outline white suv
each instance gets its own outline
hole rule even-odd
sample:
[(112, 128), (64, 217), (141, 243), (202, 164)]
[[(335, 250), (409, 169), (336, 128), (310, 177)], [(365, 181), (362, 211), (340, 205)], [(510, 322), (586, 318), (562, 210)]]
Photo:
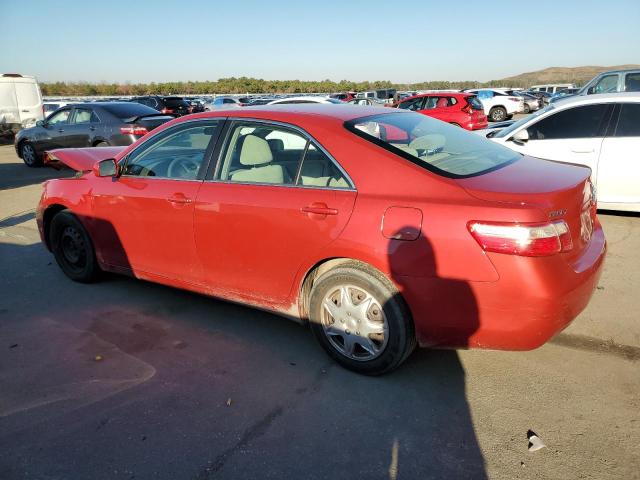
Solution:
[(482, 103), (484, 111), (490, 121), (497, 122), (503, 121), (511, 118), (514, 114), (524, 112), (524, 98), (517, 96), (509, 95), (498, 89), (484, 88), (486, 89), (471, 89), (463, 90), (463, 92), (472, 93), (476, 94), (477, 98)]

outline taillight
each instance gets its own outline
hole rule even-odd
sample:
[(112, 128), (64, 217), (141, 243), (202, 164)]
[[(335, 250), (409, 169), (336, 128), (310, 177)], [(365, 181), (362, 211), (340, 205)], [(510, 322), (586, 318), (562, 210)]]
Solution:
[(468, 114), (472, 114), (473, 113), (473, 109), (472, 109), (471, 105), (467, 104), (466, 106), (461, 109), (464, 112)]
[(473, 221), (468, 223), (468, 228), (471, 234), (481, 247), (486, 251), (524, 256), (547, 256), (571, 250), (573, 246), (570, 230), (566, 222), (560, 220), (555, 222), (535, 224), (502, 223)]
[(161, 111), (161, 113), (166, 114), (173, 114), (175, 110), (167, 108), (163, 108)]
[(130, 135), (128, 134), (135, 135), (144, 135), (148, 133), (148, 131), (145, 127), (137, 126), (125, 126), (120, 128), (120, 130), (121, 134)]

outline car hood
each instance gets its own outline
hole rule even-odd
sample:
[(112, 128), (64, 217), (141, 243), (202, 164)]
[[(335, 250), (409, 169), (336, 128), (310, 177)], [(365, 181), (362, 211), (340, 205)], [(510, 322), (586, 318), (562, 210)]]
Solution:
[(93, 165), (100, 161), (115, 157), (127, 147), (95, 147), (93, 148), (84, 148), (58, 149), (45, 152), (46, 153), (44, 163), (48, 166), (59, 169), (65, 166), (80, 172), (89, 171), (92, 169)]

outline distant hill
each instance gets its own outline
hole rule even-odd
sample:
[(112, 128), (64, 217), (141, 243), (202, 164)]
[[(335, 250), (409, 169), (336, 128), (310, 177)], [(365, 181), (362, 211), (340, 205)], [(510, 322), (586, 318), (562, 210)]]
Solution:
[(606, 66), (559, 67), (550, 67), (539, 71), (529, 72), (505, 78), (487, 83), (492, 83), (509, 84), (513, 86), (520, 86), (525, 87), (537, 84), (558, 83), (574, 83), (578, 85), (582, 85), (598, 74), (604, 71), (621, 69), (640, 68), (639, 64), (627, 64), (629, 65)]

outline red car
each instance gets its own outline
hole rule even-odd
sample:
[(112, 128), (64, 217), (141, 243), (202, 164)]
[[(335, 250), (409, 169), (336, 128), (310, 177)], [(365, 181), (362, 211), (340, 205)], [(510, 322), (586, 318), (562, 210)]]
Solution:
[(170, 121), (127, 148), (71, 149), (49, 151), (48, 158), (79, 171), (75, 177), (47, 181), (36, 213), (40, 235), (66, 275), (77, 282), (91, 282), (103, 271), (112, 271), (269, 310), (309, 324), (320, 345), (343, 366), (369, 375), (394, 370), (416, 346), (521, 350), (536, 348), (562, 329), (585, 308), (597, 283), (605, 254), (605, 236), (596, 215), (596, 206), (588, 168), (527, 157), (458, 128), (415, 113), (374, 107), (299, 104), (201, 113)]
[(393, 105), (395, 107), (417, 112), (466, 129), (471, 130), (483, 129), (488, 127), (488, 121), (483, 109), (482, 105), (475, 95), (466, 93), (427, 93), (409, 97)]

